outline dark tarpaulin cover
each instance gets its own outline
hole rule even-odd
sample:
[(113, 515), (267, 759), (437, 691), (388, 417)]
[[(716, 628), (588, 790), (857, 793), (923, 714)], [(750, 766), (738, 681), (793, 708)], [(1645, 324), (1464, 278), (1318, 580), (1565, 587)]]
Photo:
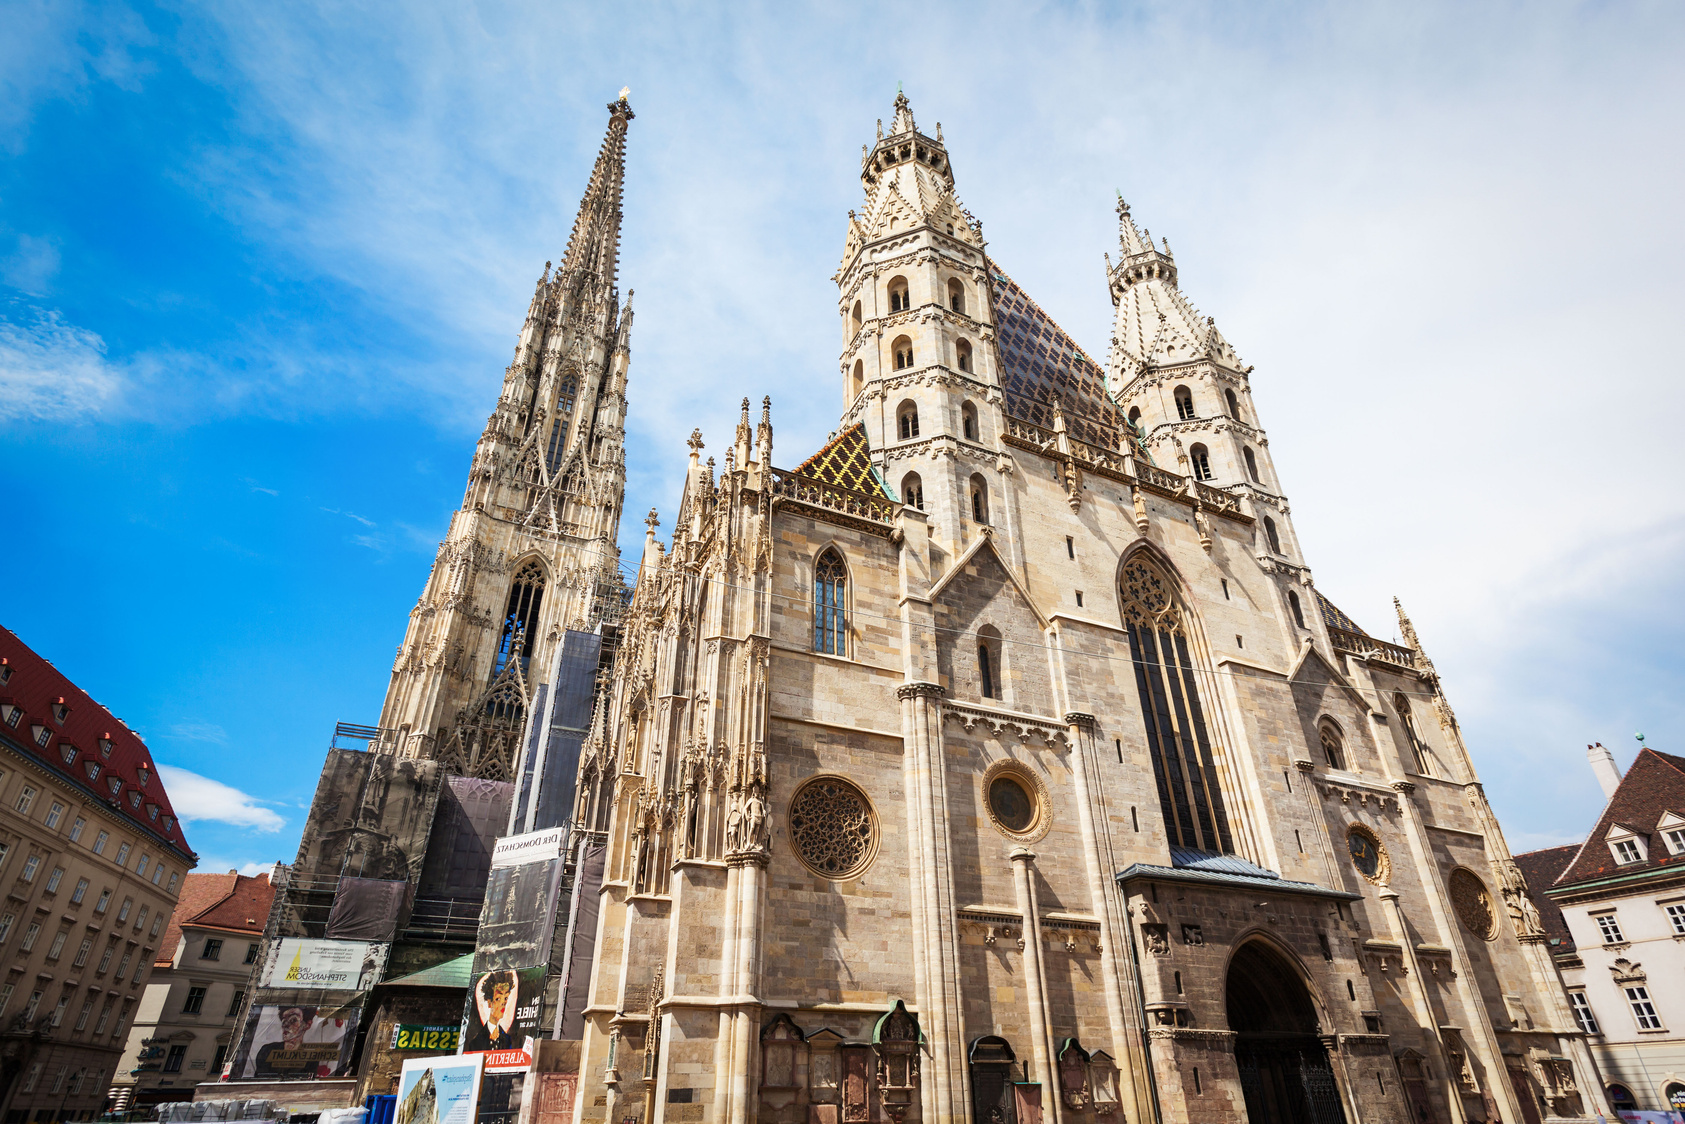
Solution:
[(340, 879), (326, 927), (325, 938), (385, 942), (393, 940), (398, 925), (406, 910), (410, 887), (409, 882), (350, 877)]
[(577, 872), (574, 891), (578, 907), (562, 1001), (559, 1038), (578, 1039), (583, 1037), (584, 1011), (588, 1002), (598, 924), (599, 901), (606, 856), (606, 844), (587, 845)]
[(441, 787), (417, 896), (429, 899), (468, 899), (478, 902), (483, 896), (495, 841), (505, 833), (515, 786), (510, 783), (449, 775)]
[(568, 630), (558, 651), (552, 684), (541, 687), (521, 765), (521, 795), (511, 825), (511, 833), (517, 834), (565, 825), (572, 817), (580, 751), (591, 721), (601, 654), (601, 638), (597, 633)]
[(548, 964), (554, 930), (558, 893), (565, 862), (561, 857), (491, 870), (479, 927), (473, 970), (476, 975), (495, 969), (524, 968)]

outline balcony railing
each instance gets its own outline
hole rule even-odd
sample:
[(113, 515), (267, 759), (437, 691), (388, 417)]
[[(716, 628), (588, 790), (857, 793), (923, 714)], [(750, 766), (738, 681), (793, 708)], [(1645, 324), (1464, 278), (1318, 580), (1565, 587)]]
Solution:
[(770, 488), (773, 495), (806, 505), (836, 512), (887, 526), (891, 524), (899, 505), (885, 498), (831, 485), (815, 479), (776, 469), (770, 471)]
[(1339, 650), (1366, 657), (1374, 657), (1405, 668), (1415, 667), (1414, 655), (1410, 649), (1359, 633), (1329, 626), (1328, 631), (1334, 647)]

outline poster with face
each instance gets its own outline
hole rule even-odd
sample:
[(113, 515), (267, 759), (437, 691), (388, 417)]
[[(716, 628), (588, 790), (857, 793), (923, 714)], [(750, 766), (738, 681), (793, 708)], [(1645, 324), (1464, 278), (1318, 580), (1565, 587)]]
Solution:
[(359, 1013), (358, 1008), (326, 1009), (308, 1006), (264, 1005), (253, 1008), (249, 1046), (235, 1072), (237, 1079), (308, 1079), (338, 1077), (350, 1071)]
[(476, 977), (467, 999), (461, 1049), (465, 1053), (516, 1048), (528, 1037), (537, 1037), (544, 984), (547, 968), (541, 966), (534, 968), (498, 970), (486, 972)]

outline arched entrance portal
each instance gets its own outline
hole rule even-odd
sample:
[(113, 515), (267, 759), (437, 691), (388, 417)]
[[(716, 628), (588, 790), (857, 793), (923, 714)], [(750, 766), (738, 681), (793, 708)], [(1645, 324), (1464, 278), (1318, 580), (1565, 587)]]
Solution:
[(1231, 960), (1225, 988), (1229, 1028), (1237, 1033), (1235, 1055), (1250, 1124), (1345, 1124), (1345, 1117), (1325, 1046), (1319, 1037), (1316, 1010), (1303, 980), (1281, 955), (1260, 941), (1245, 944)]

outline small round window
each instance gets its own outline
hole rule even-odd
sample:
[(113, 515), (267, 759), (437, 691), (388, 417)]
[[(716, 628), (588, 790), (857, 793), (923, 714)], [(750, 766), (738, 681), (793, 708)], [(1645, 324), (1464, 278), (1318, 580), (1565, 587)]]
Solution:
[(988, 797), (991, 810), (996, 820), (1009, 831), (1022, 834), (1034, 824), (1036, 808), (1033, 799), (1018, 779), (1008, 774), (1002, 774), (994, 779), (990, 785)]
[(982, 797), (989, 820), (998, 831), (1020, 842), (1031, 842), (1045, 835), (1050, 825), (1050, 801), (1046, 787), (1032, 771), (1017, 761), (998, 761), (988, 769), (983, 779)]

